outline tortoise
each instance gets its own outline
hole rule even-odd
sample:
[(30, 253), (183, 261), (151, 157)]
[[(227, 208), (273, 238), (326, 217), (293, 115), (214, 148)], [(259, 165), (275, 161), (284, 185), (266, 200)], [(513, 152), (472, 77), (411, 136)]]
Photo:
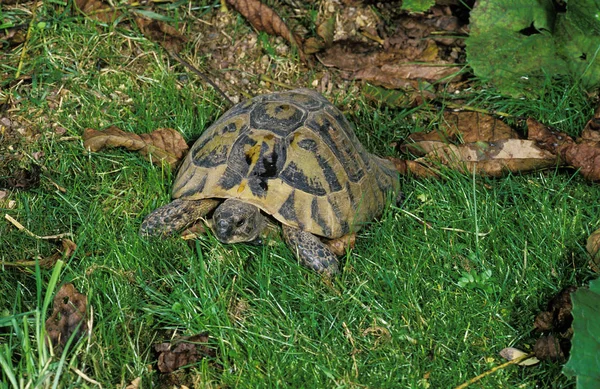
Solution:
[(338, 259), (322, 240), (338, 238), (360, 229), (363, 224), (380, 215), (390, 194), (399, 194), (399, 178), (392, 162), (368, 153), (357, 138), (350, 123), (339, 110), (320, 94), (310, 89), (298, 89), (292, 91), (260, 95), (234, 106), (202, 134), (181, 164), (172, 189), (174, 201), (153, 211), (143, 221), (139, 232), (145, 236), (164, 236), (180, 230), (213, 212), (210, 226), (218, 240), (224, 243), (255, 242), (271, 220), (281, 223), (284, 241), (295, 254), (300, 263), (316, 271), (331, 274), (339, 271)]

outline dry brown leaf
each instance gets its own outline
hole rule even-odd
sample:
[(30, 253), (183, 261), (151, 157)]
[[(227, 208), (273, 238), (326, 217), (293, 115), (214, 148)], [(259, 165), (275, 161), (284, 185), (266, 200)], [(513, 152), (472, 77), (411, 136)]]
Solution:
[(528, 133), (528, 139), (536, 141), (539, 147), (558, 155), (560, 148), (566, 145), (573, 144), (574, 140), (570, 136), (565, 133), (554, 130), (540, 123), (534, 119), (530, 118), (527, 119)]
[(133, 380), (132, 380), (130, 384), (125, 387), (125, 389), (138, 389), (140, 386), (141, 381), (141, 377), (138, 377)]
[(8, 48), (15, 47), (25, 42), (27, 33), (27, 24), (22, 24), (12, 27), (8, 28), (0, 32), (0, 39), (7, 43)]
[(570, 351), (571, 343), (570, 339), (555, 336), (551, 334), (547, 336), (543, 336), (539, 338), (534, 346), (534, 351), (536, 358), (543, 360), (564, 361), (567, 359), (569, 351)]
[(54, 267), (58, 260), (70, 258), (75, 251), (77, 246), (74, 242), (69, 239), (61, 239), (61, 249), (49, 256), (44, 258), (39, 258), (36, 260), (21, 260), (13, 262), (8, 262), (0, 261), (1, 266), (22, 267), (31, 267), (36, 266), (36, 264), (43, 268), (50, 268)]
[(476, 112), (463, 111), (459, 112), (444, 112), (444, 121), (440, 123), (439, 130), (449, 139), (457, 140), (463, 143), (480, 142), (478, 141), (491, 142), (506, 139), (518, 139), (519, 135), (509, 126), (501, 120), (492, 116)]
[(416, 133), (412, 134), (408, 137), (408, 141), (410, 141), (413, 143), (405, 143), (401, 144), (400, 149), (401, 153), (410, 154), (414, 156), (423, 156), (442, 148), (446, 147), (450, 141), (436, 140), (431, 140), (425, 139), (421, 140), (421, 138), (433, 138), (439, 134), (441, 134), (437, 132), (431, 132), (425, 135), (434, 134), (431, 136), (412, 136), (414, 135), (423, 133)]
[(596, 110), (593, 118), (588, 121), (581, 135), (581, 139), (586, 142), (600, 142), (600, 105)]
[(327, 240), (325, 243), (326, 245), (335, 255), (340, 256), (346, 254), (347, 250), (354, 248), (356, 240), (356, 236), (355, 232), (350, 234), (346, 235), (336, 239)]
[(436, 150), (415, 161), (425, 163), (438, 162), (458, 171), (481, 174), (493, 177), (500, 177), (509, 172), (527, 172), (557, 166), (557, 157), (548, 151), (538, 147), (535, 141), (516, 139), (506, 139), (495, 142), (480, 142), (464, 144), (459, 146), (450, 144)]
[(600, 143), (594, 142), (596, 144), (589, 144), (585, 143), (579, 144), (567, 144), (559, 147), (558, 153), (562, 159), (569, 165), (579, 170), (580, 173), (587, 179), (593, 181), (600, 181)]
[(412, 15), (401, 16), (398, 20), (393, 20), (397, 31), (391, 36), (386, 38), (382, 45), (349, 39), (338, 39), (325, 51), (317, 54), (317, 58), (326, 66), (341, 69), (343, 78), (352, 79), (362, 79), (389, 88), (399, 88), (413, 90), (423, 90), (422, 81), (431, 82), (442, 80), (450, 80), (460, 69), (459, 63), (464, 62), (464, 52), (461, 38), (447, 38), (453, 34), (460, 31), (462, 27), (458, 18), (448, 14), (441, 8), (436, 8), (437, 12), (432, 12), (422, 16)]
[(299, 55), (304, 62), (306, 62), (304, 55), (301, 41), (299, 37), (295, 36), (277, 13), (266, 5), (257, 0), (227, 0), (227, 2), (248, 20), (253, 27), (259, 31), (263, 31), (271, 35), (276, 35), (280, 36), (289, 42), (293, 46), (297, 47)]
[(72, 240), (64, 238), (66, 239), (61, 239), (61, 249), (57, 252), (49, 257), (44, 258), (39, 261), (40, 267), (50, 268), (54, 266), (58, 260), (62, 259), (66, 259), (71, 257), (77, 248), (77, 246)]
[[(318, 59), (326, 66), (333, 67), (343, 70), (342, 76), (347, 79), (362, 79), (388, 88), (419, 89), (421, 80), (433, 82), (450, 76), (458, 72), (459, 68), (451, 62), (442, 60), (432, 60), (434, 49), (424, 50), (418, 54), (424, 57), (407, 58), (406, 52), (383, 48), (362, 42), (352, 41), (335, 41), (332, 46), (325, 51), (317, 55)], [(413, 62), (427, 62), (417, 65)], [(431, 47), (435, 47), (435, 43), (431, 42)]]
[(158, 368), (161, 373), (170, 373), (184, 366), (192, 364), (205, 357), (215, 357), (216, 353), (215, 349), (208, 346), (209, 336), (206, 332), (189, 337), (183, 337), (175, 339), (171, 342), (167, 342), (154, 345), (155, 350), (158, 354)]
[(558, 293), (548, 302), (546, 310), (537, 314), (534, 323), (535, 330), (539, 332), (552, 331), (562, 333), (568, 330), (571, 325), (573, 318), (571, 313), (572, 309), (571, 294), (577, 290), (577, 287), (573, 286), (569, 286), (564, 288)]
[[(528, 354), (516, 348), (510, 347), (501, 350), (499, 353), (502, 357), (509, 361), (519, 358), (523, 357)], [(541, 361), (535, 357), (531, 357), (524, 360), (517, 365), (524, 366), (530, 366), (537, 365)]]
[(84, 147), (89, 150), (95, 152), (107, 147), (124, 147), (130, 150), (140, 152), (151, 161), (164, 161), (174, 167), (187, 152), (188, 146), (180, 133), (170, 128), (162, 128), (146, 134), (136, 134), (123, 131), (118, 128), (113, 126), (103, 131), (99, 131), (89, 128), (84, 131)]
[(115, 9), (109, 4), (101, 0), (75, 0), (75, 3), (78, 9), (86, 15), (95, 20), (106, 23), (111, 23), (115, 21), (119, 17), (121, 13)]
[(150, 40), (156, 42), (169, 51), (178, 53), (182, 50), (183, 46), (187, 41), (187, 38), (183, 35), (175, 28), (162, 21), (147, 18), (145, 17), (139, 16), (134, 19), (136, 23), (144, 35)]
[(40, 183), (41, 167), (38, 165), (32, 165), (31, 169), (22, 169), (18, 168), (12, 172), (10, 177), (0, 180), (0, 188), (12, 189), (27, 190), (38, 187)]
[(72, 284), (68, 283), (63, 285), (54, 297), (53, 308), (53, 313), (46, 321), (46, 327), (48, 339), (53, 346), (56, 354), (60, 355), (68, 340), (73, 336), (75, 343), (88, 332), (87, 320), (87, 297), (79, 293)]
[(417, 156), (422, 156), (443, 146), (448, 143), (470, 143), (482, 141), (485, 142), (493, 142), (505, 139), (518, 139), (519, 137), (515, 131), (502, 121), (492, 116), (474, 112), (460, 111), (462, 112), (448, 112), (444, 113), (444, 121), (440, 124), (436, 130), (428, 133), (418, 132), (410, 134), (406, 141), (400, 145), (400, 151), (404, 153), (410, 153)]
[(413, 176), (419, 178), (439, 178), (439, 175), (432, 169), (416, 161), (399, 159), (399, 158), (388, 157), (388, 159), (394, 163), (396, 169), (401, 175), (406, 176)]
[(590, 255), (592, 259), (591, 261), (592, 269), (596, 272), (600, 272), (600, 228), (592, 233), (589, 237), (587, 241), (586, 248), (587, 251)]

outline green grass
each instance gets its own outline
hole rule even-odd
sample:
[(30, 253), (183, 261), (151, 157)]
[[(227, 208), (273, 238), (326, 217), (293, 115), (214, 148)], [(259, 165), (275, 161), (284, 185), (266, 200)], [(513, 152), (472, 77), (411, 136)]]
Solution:
[[(343, 274), (329, 282), (298, 265), (283, 242), (276, 240), (262, 247), (221, 244), (210, 234), (192, 242), (173, 238), (162, 241), (141, 239), (137, 232), (143, 216), (169, 201), (172, 172), (143, 160), (142, 156), (117, 149), (88, 154), (79, 139), (65, 140), (53, 132), (57, 126), (67, 128), (67, 136), (80, 136), (84, 129), (115, 125), (124, 130), (141, 133), (168, 126), (181, 131), (188, 140), (195, 139), (222, 112), (221, 103), (193, 77), (186, 83), (178, 82), (179, 70), (169, 67), (166, 55), (127, 27), (103, 28), (51, 5), (41, 6), (37, 16), (50, 22), (44, 30), (34, 30), (23, 74), (34, 74), (32, 82), (6, 86), (2, 92), (18, 102), (12, 117), (25, 119), (41, 136), (14, 144), (24, 156), (43, 150), (43, 175), (39, 189), (8, 192), (16, 207), (0, 209), (1, 216), (9, 214), (38, 236), (71, 232), (78, 249), (55, 274), (59, 285), (70, 281), (87, 297), (93, 312), (92, 338), (81, 341), (63, 360), (49, 355), (38, 329), (49, 314), (44, 308), (44, 297), (53, 295), (52, 269), (17, 269), (5, 266), (0, 271), (0, 345), (4, 350), (0, 386), (11, 387), (11, 373), (22, 387), (29, 381), (50, 387), (96, 387), (76, 373), (76, 369), (106, 387), (124, 387), (140, 376), (143, 388), (166, 384), (156, 368), (153, 344), (168, 341), (173, 336), (208, 332), (218, 357), (200, 362), (180, 377), (184, 384), (213, 387), (305, 387), (442, 388), (455, 386), (503, 362), (497, 353), (508, 345), (530, 350), (537, 336), (531, 333), (534, 317), (552, 295), (566, 285), (585, 283), (590, 277), (584, 245), (588, 235), (600, 225), (600, 186), (588, 183), (572, 171), (548, 171), (494, 180), (447, 172), (444, 181), (402, 179), (406, 199), (401, 208), (390, 206), (382, 217), (360, 232), (355, 249), (344, 258)], [(486, 89), (464, 94), (468, 104), (534, 118), (576, 134), (593, 112), (588, 101), (568, 84), (553, 85), (541, 101), (507, 100)], [(392, 153), (390, 142), (427, 127), (437, 114), (423, 110), (375, 109), (358, 100), (339, 100), (366, 146), (381, 154)], [(575, 382), (561, 374), (561, 365), (546, 362), (531, 368), (510, 367), (497, 372), (472, 387), (567, 388)], [(1, 218), (0, 223), (0, 260), (8, 262), (49, 256), (57, 249), (53, 243), (32, 238)], [(14, 74), (18, 61), (18, 50), (1, 67), (0, 72)], [(465, 273), (480, 276), (478, 282), (460, 282)], [(62, 88), (60, 106), (47, 97)], [(7, 168), (29, 165), (31, 160), (26, 156)], [(100, 58), (107, 63), (100, 71), (94, 66)], [(425, 229), (420, 220), (426, 220), (432, 228)], [(67, 190), (59, 192), (53, 182)]]

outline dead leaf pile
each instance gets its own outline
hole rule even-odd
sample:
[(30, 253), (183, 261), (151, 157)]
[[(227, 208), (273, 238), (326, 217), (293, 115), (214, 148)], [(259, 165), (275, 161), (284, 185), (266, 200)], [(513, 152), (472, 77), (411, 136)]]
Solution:
[(591, 181), (600, 181), (600, 132), (598, 128), (598, 124), (600, 120), (600, 106), (596, 111), (593, 118), (586, 124), (581, 137), (575, 140), (565, 133), (554, 131), (538, 122), (533, 119), (528, 119), (529, 138), (536, 141), (538, 146), (551, 152), (559, 158), (563, 165), (577, 169), (582, 176)]
[(83, 136), (85, 149), (95, 152), (107, 147), (124, 147), (129, 150), (139, 152), (152, 162), (161, 161), (168, 163), (171, 167), (175, 167), (180, 160), (187, 152), (188, 146), (180, 133), (173, 129), (169, 128), (162, 128), (146, 134), (136, 134), (123, 131), (116, 127), (112, 126), (102, 131), (95, 130), (90, 128), (86, 129)]
[(300, 37), (294, 34), (279, 15), (272, 9), (258, 0), (227, 0), (228, 3), (247, 19), (250, 24), (257, 30), (266, 32), (267, 34), (281, 36), (293, 46), (298, 48), (298, 52), (303, 62), (306, 62)]
[(178, 52), (183, 48), (183, 44), (188, 40), (177, 30), (163, 21), (150, 18), (142, 15), (150, 13), (152, 14), (151, 10), (154, 2), (143, 2), (144, 7), (140, 8), (140, 2), (129, 0), (128, 5), (117, 8), (113, 7), (109, 1), (103, 0), (75, 0), (77, 7), (82, 13), (95, 20), (105, 23), (113, 23), (126, 12), (131, 11), (130, 13), (134, 14), (133, 19), (144, 35), (149, 39), (160, 44), (168, 50)]
[(63, 285), (54, 297), (53, 306), (53, 312), (46, 322), (46, 327), (48, 338), (54, 349), (55, 355), (60, 355), (69, 339), (73, 336), (73, 342), (76, 342), (88, 332), (87, 315), (87, 297), (76, 290), (73, 284), (68, 283)]
[(489, 115), (471, 112), (456, 112), (444, 114), (444, 123), (440, 125), (437, 131), (426, 133), (413, 133), (399, 147), (401, 152), (419, 156), (412, 164), (395, 161), (396, 165), (403, 170), (407, 170), (418, 176), (423, 177), (435, 176), (435, 169), (441, 164), (458, 171), (465, 173), (475, 172), (479, 174), (494, 177), (499, 177), (509, 172), (527, 172), (556, 166), (558, 159), (553, 153), (539, 146), (536, 141), (519, 139), (517, 133), (500, 120)]
[(19, 168), (15, 169), (9, 177), (5, 178), (0, 178), (0, 188), (9, 189), (28, 190), (39, 186), (40, 182), (41, 167), (38, 165), (32, 165), (31, 169), (23, 169)]
[(175, 339), (171, 343), (167, 342), (154, 345), (154, 349), (158, 354), (158, 370), (162, 373), (171, 373), (180, 368), (186, 366), (191, 365), (204, 358), (216, 358), (216, 352), (214, 348), (208, 346), (209, 336), (206, 332), (188, 337), (182, 337)]
[(401, 174), (409, 172), (421, 177), (435, 176), (436, 168), (440, 164), (464, 173), (474, 173), (498, 178), (508, 173), (523, 173), (555, 167), (571, 167), (577, 169), (587, 180), (600, 181), (600, 108), (586, 126), (581, 137), (575, 140), (567, 134), (555, 131), (531, 118), (527, 120), (528, 130), (528, 139), (520, 139), (516, 132), (500, 120), (489, 115), (471, 112), (444, 113), (444, 122), (439, 125), (438, 129), (429, 133), (413, 133), (403, 142), (399, 142), (399, 151), (419, 157), (412, 164), (402, 160), (394, 160), (397, 168)]
[[(563, 362), (568, 359), (571, 346), (571, 339), (573, 335), (573, 329), (571, 326), (573, 321), (572, 310), (571, 294), (578, 289), (574, 286), (568, 286), (563, 289), (551, 299), (548, 303), (546, 311), (541, 312), (536, 315), (534, 322), (535, 332), (543, 334), (536, 342), (533, 348), (534, 357), (528, 358), (518, 364), (522, 366), (529, 366), (534, 365), (543, 360), (547, 360)], [(516, 348), (509, 347), (500, 351), (500, 355), (506, 359), (511, 360), (522, 357), (524, 358), (527, 354)]]
[(369, 42), (355, 38), (335, 41), (324, 51), (317, 53), (317, 57), (323, 65), (342, 70), (342, 76), (347, 79), (360, 79), (392, 89), (422, 90), (422, 82), (431, 83), (442, 80), (450, 80), (459, 70), (458, 65), (464, 58), (462, 37), (455, 37), (466, 31), (466, 26), (445, 6), (436, 6), (422, 16), (402, 14), (390, 24), (397, 28), (390, 36), (375, 37)]
[(571, 295), (577, 288), (574, 286), (568, 286), (562, 290), (550, 300), (547, 306), (547, 310), (539, 313), (536, 317), (534, 323), (535, 330), (546, 335), (539, 338), (534, 347), (534, 351), (538, 359), (543, 360), (547, 359), (564, 361), (568, 358), (573, 330), (571, 326), (573, 319), (571, 312), (572, 310)]

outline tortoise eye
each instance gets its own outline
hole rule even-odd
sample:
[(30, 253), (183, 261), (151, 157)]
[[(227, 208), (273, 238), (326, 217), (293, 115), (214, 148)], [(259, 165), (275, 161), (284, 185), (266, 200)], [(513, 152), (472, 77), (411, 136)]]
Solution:
[(245, 219), (242, 218), (240, 219), (236, 222), (236, 227), (240, 227), (244, 224), (245, 220)]

